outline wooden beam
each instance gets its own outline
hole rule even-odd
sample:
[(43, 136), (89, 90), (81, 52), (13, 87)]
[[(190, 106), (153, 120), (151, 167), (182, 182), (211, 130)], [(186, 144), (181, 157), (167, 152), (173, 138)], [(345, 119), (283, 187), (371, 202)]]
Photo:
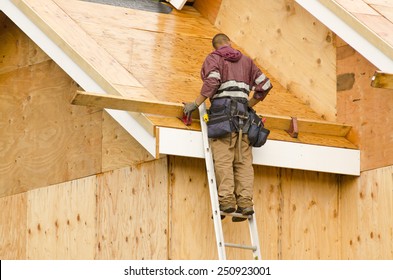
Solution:
[(376, 71), (373, 77), (372, 78), (371, 86), (377, 88), (393, 89), (393, 74), (389, 73), (385, 73), (381, 71)]
[[(81, 105), (101, 108), (105, 108), (150, 114), (173, 117), (181, 118), (183, 114), (183, 105), (179, 103), (167, 102), (154, 100), (154, 101), (135, 99), (130, 97), (126, 97), (122, 96), (101, 94), (82, 91), (78, 90), (75, 94), (71, 101), (72, 104), (77, 105)], [(136, 87), (134, 91), (144, 90)], [(196, 113), (194, 117), (199, 117)]]
[[(160, 101), (150, 101), (135, 99), (128, 97), (93, 93), (82, 91), (76, 91), (71, 103), (75, 105), (80, 105), (105, 108), (150, 114), (152, 114), (161, 116), (182, 118), (183, 105), (179, 103), (166, 102)], [(310, 133), (334, 136), (345, 137), (351, 129), (351, 127), (347, 125), (315, 120), (298, 119), (298, 125), (299, 133)], [(266, 127), (270, 129), (288, 130), (290, 127), (291, 121), (290, 117), (268, 115), (264, 115), (266, 118)], [(198, 120), (198, 112), (195, 112), (194, 118)], [(139, 90), (139, 88), (135, 88), (135, 90)]]
[[(310, 120), (299, 118), (297, 118), (298, 130), (299, 134), (304, 133), (310, 133), (326, 135), (345, 137), (351, 129), (351, 126), (329, 122), (314, 120)], [(289, 130), (291, 123), (291, 117), (278, 116), (268, 115), (263, 115), (266, 119), (265, 126), (269, 129)]]

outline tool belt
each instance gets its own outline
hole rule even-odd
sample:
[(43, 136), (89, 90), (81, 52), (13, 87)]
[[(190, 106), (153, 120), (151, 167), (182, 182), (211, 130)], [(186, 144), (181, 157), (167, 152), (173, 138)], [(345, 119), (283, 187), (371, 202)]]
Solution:
[(233, 132), (238, 132), (241, 139), (243, 133), (248, 133), (250, 144), (255, 147), (259, 147), (265, 144), (268, 135), (270, 131), (264, 128), (263, 122), (253, 109), (248, 107), (248, 100), (245, 98), (224, 97), (211, 100), (211, 107), (207, 110), (208, 116), (208, 120), (207, 125), (209, 138), (220, 138), (228, 136)]
[(208, 138), (220, 138), (228, 136), (230, 133), (248, 130), (249, 126), (245, 127), (248, 117), (248, 103), (247, 99), (243, 98), (230, 98), (227, 97), (223, 98), (219, 98), (211, 100), (211, 107), (207, 110), (208, 116), (209, 121), (207, 122), (208, 132)]

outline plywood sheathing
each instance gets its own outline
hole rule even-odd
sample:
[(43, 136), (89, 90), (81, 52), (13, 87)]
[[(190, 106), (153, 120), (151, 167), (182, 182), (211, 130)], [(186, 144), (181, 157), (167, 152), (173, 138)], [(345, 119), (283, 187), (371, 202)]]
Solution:
[[(205, 57), (212, 50), (211, 43), (212, 36), (218, 32), (207, 20), (193, 14), (182, 14), (178, 13), (167, 15), (127, 9), (118, 7), (105, 6), (89, 3), (57, 0), (57, 2), (68, 15), (123, 66), (131, 72), (140, 82), (144, 86), (155, 95), (158, 100), (179, 103), (194, 100), (199, 92), (201, 85), (199, 74), (200, 68)], [(281, 86), (272, 76), (274, 88), (264, 102), (256, 107), (261, 114), (296, 116), (300, 118), (314, 119), (320, 120), (320, 116)], [(321, 145), (356, 148), (344, 138), (333, 138), (329, 136), (310, 134), (303, 131), (298, 139), (294, 139), (272, 126), (271, 139)], [(160, 117), (149, 115), (148, 117), (154, 125), (187, 129), (199, 129), (198, 125), (187, 127), (177, 118)], [(131, 97), (133, 93), (131, 89), (127, 95)], [(270, 124), (268, 119), (266, 126)]]
[(102, 172), (104, 172), (117, 169), (124, 166), (135, 165), (148, 161), (154, 160), (154, 158), (122, 127), (107, 113), (103, 111), (102, 122)]
[(27, 259), (92, 259), (94, 255), (96, 243), (96, 216), (95, 212), (96, 206), (96, 179), (94, 176), (72, 182), (68, 182), (45, 188), (36, 189), (28, 193), (27, 222)]
[[(255, 170), (254, 199), (263, 259), (340, 259), (340, 252), (338, 198), (339, 179), (337, 175), (313, 172), (256, 166)], [(217, 259), (217, 252), (214, 241), (214, 230), (211, 218), (211, 209), (209, 201), (209, 192), (204, 171), (204, 162), (200, 159), (188, 159), (180, 157), (169, 157), (170, 165), (170, 200), (171, 213), (170, 220), (171, 224), (170, 259)], [(247, 223), (232, 223), (228, 217), (223, 220), (223, 229), (226, 242), (236, 242), (242, 244), (250, 244)], [(228, 259), (249, 259), (253, 256), (248, 251), (228, 249)]]
[(5, 260), (26, 259), (27, 257), (26, 251), (27, 235), (27, 204), (26, 193), (10, 196), (0, 198), (0, 237), (0, 259)]
[(375, 71), (375, 67), (361, 55), (339, 38), (337, 38), (338, 45), (337, 50), (337, 75), (342, 76), (353, 77), (353, 86), (340, 90), (337, 94), (338, 103), (337, 107), (338, 113), (338, 121), (352, 125), (353, 129), (349, 133), (348, 137), (350, 141), (358, 145), (361, 150), (361, 170), (368, 170), (392, 165), (393, 161), (393, 124), (391, 120), (393, 112), (393, 96), (389, 90), (374, 88), (370, 86), (371, 79)]
[[(93, 38), (110, 53), (126, 68), (147, 88), (160, 100), (180, 103), (184, 101), (193, 100), (198, 93), (202, 84), (199, 75), (202, 63), (207, 54), (212, 52), (211, 39), (219, 30), (213, 27), (207, 20), (200, 17), (196, 18), (187, 14), (180, 16), (157, 14), (115, 7), (107, 7), (103, 10), (100, 5), (95, 5), (90, 3), (66, 1), (60, 3), (63, 9)], [(278, 82), (273, 82), (275, 87), (269, 96), (259, 108), (261, 113), (286, 116), (293, 115), (313, 119), (321, 119), (308, 106), (288, 93)]]
[[(335, 64), (335, 49), (333, 43), (333, 35), (331, 31), (292, 0), (267, 1), (269, 0), (253, 1), (223, 0), (216, 22), (216, 26), (231, 37), (233, 41), (241, 45), (249, 55), (253, 58), (294, 95), (301, 99), (318, 113), (317, 117), (332, 121), (336, 121), (336, 87)], [(277, 95), (278, 99), (274, 100), (277, 110), (287, 106), (281, 102), (286, 101), (287, 97)], [(273, 98), (273, 92), (268, 98)]]
[(0, 50), (0, 75), (9, 72), (16, 70), (20, 68), (29, 66), (50, 60), (50, 59), (45, 53), (40, 50), (38, 46), (31, 41), (28, 37), (24, 35), (16, 25), (8, 19), (8, 18), (4, 13), (0, 11)]
[(106, 173), (102, 176), (98, 176), (99, 185), (97, 193), (97, 233), (96, 259), (166, 259), (168, 254), (167, 250), (168, 230), (168, 187), (167, 158), (162, 159)]
[[(19, 1), (13, 0), (14, 4), (22, 11), (55, 43), (82, 69), (106, 92), (117, 95), (125, 95), (126, 93), (122, 92), (122, 86), (137, 87), (141, 88), (138, 92), (138, 98), (156, 99), (149, 91), (144, 89), (142, 85), (108, 53), (102, 48), (75, 23), (54, 1), (26, 0)], [(154, 127), (142, 114), (130, 113), (151, 134), (154, 135)]]
[(168, 254), (167, 249), (168, 230), (167, 225), (167, 162), (165, 158), (156, 161), (112, 171), (97, 175), (45, 187), (17, 195), (0, 198), (0, 205), (2, 210), (0, 214), (0, 259), (161, 259), (166, 259)]
[(0, 164), (0, 197), (27, 191), (32, 189), (62, 182), (146, 161), (153, 159), (144, 148), (110, 117), (100, 109), (75, 106), (70, 105), (69, 100), (77, 87), (70, 77), (58, 66), (11, 21), (1, 12), (0, 36), (2, 43), (0, 47), (0, 116), (0, 153), (2, 160)]
[(352, 260), (362, 259), (373, 260), (389, 260), (393, 259), (393, 222), (392, 218), (393, 214), (393, 166), (381, 168), (363, 172), (358, 179), (347, 177), (343, 177), (342, 187), (340, 189), (340, 203), (341, 243), (341, 258)]
[(17, 70), (0, 75), (0, 108), (3, 116), (0, 121), (1, 141), (2, 146), (0, 168), (0, 196), (8, 195), (23, 192), (35, 187), (43, 186), (97, 173), (101, 168), (101, 150), (96, 148), (101, 146), (101, 111), (97, 109), (77, 107), (69, 105), (68, 95), (76, 89), (75, 85), (63, 71), (52, 61), (47, 61), (42, 63), (21, 68)]
[(213, 24), (214, 24), (219, 10), (222, 2), (222, 0), (196, 0), (193, 5), (193, 7), (200, 12), (200, 14), (206, 18)]

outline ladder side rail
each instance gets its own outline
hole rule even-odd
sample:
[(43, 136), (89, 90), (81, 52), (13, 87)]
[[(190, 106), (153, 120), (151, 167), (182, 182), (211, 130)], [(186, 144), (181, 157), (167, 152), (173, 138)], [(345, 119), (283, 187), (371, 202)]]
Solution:
[(219, 260), (226, 260), (226, 256), (224, 239), (223, 234), (220, 211), (219, 206), (216, 180), (214, 168), (213, 156), (210, 148), (207, 131), (207, 125), (204, 120), (204, 116), (206, 113), (206, 105), (204, 101), (199, 107), (200, 117), (200, 121), (202, 133), (204, 150), (207, 173), (209, 188), (213, 217), (215, 233)]
[(260, 247), (258, 231), (257, 228), (256, 215), (255, 213), (248, 219), (248, 223), (250, 232), (250, 236), (252, 247), (255, 247), (256, 249), (257, 250), (253, 250), (253, 256), (255, 260), (262, 260), (262, 257)]

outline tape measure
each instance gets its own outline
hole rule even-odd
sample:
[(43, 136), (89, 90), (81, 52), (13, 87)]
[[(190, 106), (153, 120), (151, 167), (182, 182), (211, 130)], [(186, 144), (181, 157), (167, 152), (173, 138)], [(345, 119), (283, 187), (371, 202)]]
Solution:
[(210, 120), (209, 119), (207, 112), (206, 114), (204, 114), (203, 118), (206, 123)]

